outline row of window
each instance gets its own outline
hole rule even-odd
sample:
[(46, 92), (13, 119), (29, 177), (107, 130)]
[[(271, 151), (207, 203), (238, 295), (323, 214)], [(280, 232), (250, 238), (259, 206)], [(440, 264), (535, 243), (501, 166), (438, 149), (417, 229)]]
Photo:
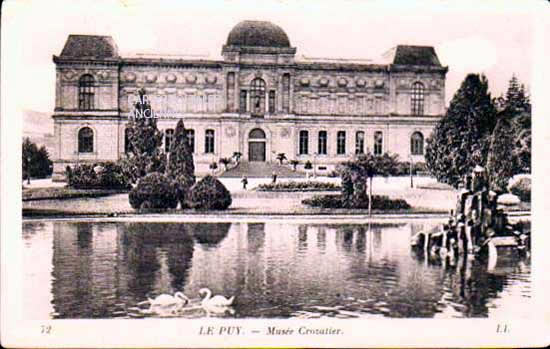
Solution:
[[(78, 133), (78, 153), (90, 153), (94, 151), (94, 141), (93, 130), (88, 127), (82, 127)], [(422, 155), (424, 152), (424, 138), (421, 132), (414, 132), (411, 137), (410, 144), (410, 150), (412, 155)], [(302, 129), (299, 133), (299, 155), (305, 155), (309, 154), (309, 131)], [(205, 132), (205, 138), (204, 149), (206, 154), (214, 153), (215, 147), (215, 131), (208, 128)], [(327, 131), (318, 131), (318, 143), (317, 154), (326, 155), (327, 151), (328, 136)], [(346, 154), (346, 131), (337, 131), (336, 144), (337, 154), (342, 155)], [(365, 150), (365, 134), (362, 130), (355, 133), (355, 154), (364, 154)], [(383, 152), (383, 134), (381, 130), (374, 133), (374, 146), (373, 151), (375, 155), (381, 155)], [(169, 152), (174, 133), (174, 129), (167, 129), (165, 132), (165, 151)], [(187, 129), (187, 137), (191, 150), (195, 153), (195, 131), (192, 129)], [(129, 140), (128, 128), (125, 132), (125, 152), (131, 151), (131, 144)], [(261, 138), (266, 138), (264, 133), (263, 137), (257, 136)]]
[[(418, 132), (414, 132), (411, 137), (410, 149), (412, 155), (423, 155), (424, 149), (424, 139), (422, 133)], [(299, 155), (305, 155), (309, 154), (309, 131), (305, 130), (301, 130), (299, 133)], [(326, 156), (328, 139), (327, 131), (318, 131), (318, 141), (317, 154)], [(336, 138), (336, 152), (338, 155), (342, 155), (346, 154), (346, 131), (338, 131)], [(362, 130), (355, 133), (355, 154), (365, 154), (365, 134)], [(383, 135), (382, 131), (376, 131), (374, 134), (374, 144), (373, 151), (374, 155), (381, 155), (383, 152)]]
[[(251, 81), (249, 90), (241, 90), (240, 95), (240, 102), (239, 109), (241, 113), (251, 112), (252, 114), (261, 115), (265, 114), (266, 85), (265, 81), (259, 77)], [(94, 110), (94, 98), (96, 85), (93, 76), (89, 74), (84, 74), (79, 81), (79, 86), (78, 101), (80, 110)], [(411, 113), (414, 115), (423, 115), (424, 109), (425, 90), (423, 84), (419, 82), (415, 82), (412, 86), (411, 103)], [(275, 90), (270, 90), (268, 94), (268, 113), (275, 113), (276, 98), (276, 94)], [(286, 105), (289, 101), (284, 101)]]

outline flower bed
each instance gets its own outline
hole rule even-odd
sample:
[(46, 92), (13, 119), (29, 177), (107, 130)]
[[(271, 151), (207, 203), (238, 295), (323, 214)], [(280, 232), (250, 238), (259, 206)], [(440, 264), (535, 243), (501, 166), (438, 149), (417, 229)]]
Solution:
[[(317, 195), (311, 198), (302, 200), (302, 204), (313, 207), (330, 208), (336, 209), (341, 208), (351, 208), (368, 209), (368, 199), (362, 201), (352, 207), (348, 207), (345, 205), (341, 195)], [(373, 195), (372, 210), (395, 210), (410, 209), (411, 207), (404, 199), (392, 199), (386, 196)]]
[(295, 181), (287, 181), (289, 182), (284, 182), (264, 184), (260, 184), (256, 189), (258, 191), (291, 191), (289, 192), (298, 191), (337, 191), (341, 190), (341, 187), (335, 184), (330, 182), (310, 181), (301, 182)]

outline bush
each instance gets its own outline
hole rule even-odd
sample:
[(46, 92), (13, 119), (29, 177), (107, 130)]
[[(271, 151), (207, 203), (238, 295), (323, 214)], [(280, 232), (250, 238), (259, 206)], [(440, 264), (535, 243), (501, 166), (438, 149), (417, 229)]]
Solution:
[(160, 209), (177, 208), (178, 201), (175, 182), (170, 179), (163, 174), (157, 172), (153, 172), (140, 179), (135, 187), (129, 192), (129, 201), (131, 206), (135, 209)]
[(66, 172), (69, 187), (76, 189), (113, 189), (115, 190), (130, 189), (130, 180), (124, 175), (123, 170), (120, 165), (112, 162), (99, 162), (101, 163), (89, 164), (81, 164), (77, 165), (73, 168), (67, 167)]
[[(365, 199), (360, 202), (354, 202), (352, 207), (347, 207), (341, 195), (316, 195), (309, 199), (304, 199), (301, 203), (312, 207), (333, 208), (349, 208), (368, 209), (368, 199)], [(387, 196), (374, 195), (373, 197), (372, 210), (389, 210), (410, 209), (411, 207), (404, 199), (391, 199)]]
[(519, 197), (521, 201), (526, 202), (530, 202), (531, 200), (531, 179), (529, 178), (523, 177), (525, 178), (521, 178), (510, 185), (509, 190), (511, 193)]
[(224, 185), (217, 179), (209, 175), (202, 179), (191, 188), (189, 199), (189, 203), (192, 208), (209, 210), (213, 209), (222, 210), (226, 209), (231, 205), (232, 201), (231, 195)]
[(272, 183), (264, 184), (260, 184), (257, 188), (258, 191), (294, 191), (331, 190), (340, 190), (340, 187), (333, 183), (328, 182), (312, 181), (300, 182), (292, 181), (287, 182)]

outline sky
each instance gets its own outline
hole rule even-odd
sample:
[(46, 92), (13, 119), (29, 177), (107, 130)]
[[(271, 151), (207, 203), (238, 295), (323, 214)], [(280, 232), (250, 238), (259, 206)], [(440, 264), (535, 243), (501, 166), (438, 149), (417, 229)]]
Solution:
[(446, 97), (447, 105), (467, 73), (483, 73), (488, 77), (491, 93), (496, 97), (505, 91), (513, 73), (529, 88), (531, 83), (534, 31), (532, 12), (526, 10), (525, 1), (412, 1), (343, 0), (261, 1), (220, 0), (184, 1), (101, 0), (89, 1), (76, 0), (64, 1), (10, 0), (2, 3), (2, 63), (15, 83), (10, 85), (11, 102), (16, 102), (16, 112), (24, 109), (53, 113), (55, 96), (55, 67), (51, 55), (59, 55), (69, 34), (87, 34), (112, 35), (122, 56), (143, 53), (191, 55), (207, 55), (211, 59), (221, 59), (221, 49), (231, 28), (242, 20), (249, 19), (270, 21), (282, 27), (289, 37), (292, 46), (297, 47), (297, 56), (360, 59), (372, 59), (373, 63), (382, 62), (378, 57), (394, 46), (401, 44), (434, 46), (442, 64), (448, 66)]

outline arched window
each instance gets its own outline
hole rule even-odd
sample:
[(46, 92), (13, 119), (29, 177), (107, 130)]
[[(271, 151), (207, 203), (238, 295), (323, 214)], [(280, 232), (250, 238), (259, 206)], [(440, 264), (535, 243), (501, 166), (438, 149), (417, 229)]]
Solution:
[(78, 135), (78, 152), (81, 153), (91, 153), (93, 152), (94, 144), (93, 137), (94, 139), (93, 130), (88, 127), (84, 127), (79, 130)]
[(411, 137), (411, 154), (414, 155), (423, 155), (423, 143), (424, 139), (422, 133), (418, 132), (414, 132)]
[(92, 75), (86, 74), (81, 77), (79, 81), (79, 110), (93, 110), (94, 108), (95, 81)]
[(265, 97), (266, 85), (264, 80), (260, 78), (255, 78), (251, 83), (250, 89), (251, 107), (251, 111), (253, 114), (262, 115), (265, 113)]
[(215, 130), (209, 129), (205, 131), (205, 153), (214, 153), (215, 135), (214, 131)]
[(322, 155), (326, 155), (327, 153), (327, 131), (319, 131), (318, 136), (318, 154)]
[(189, 146), (192, 153), (196, 152), (195, 151), (195, 131), (192, 129), (186, 129), (186, 134)]
[(299, 134), (299, 154), (302, 155), (308, 154), (309, 135), (308, 131), (304, 130), (301, 130)]
[(382, 155), (383, 151), (383, 133), (380, 131), (376, 131), (374, 134), (374, 155)]
[(364, 149), (365, 135), (363, 131), (357, 131), (356, 134), (356, 146), (355, 153), (358, 154), (364, 154)]
[(165, 152), (170, 152), (170, 149), (174, 134), (174, 129), (166, 129), (165, 132)]
[(346, 132), (344, 131), (338, 131), (337, 136), (337, 154), (341, 155), (346, 153)]
[(132, 150), (132, 146), (130, 137), (131, 133), (131, 129), (127, 128), (126, 127), (124, 134), (124, 149), (125, 153), (130, 153)]
[(254, 139), (265, 139), (266, 137), (265, 133), (262, 129), (256, 128), (252, 130), (251, 130), (249, 134), (249, 138)]
[(424, 111), (424, 86), (423, 84), (419, 82), (415, 82), (412, 87), (411, 104), (411, 111), (412, 115), (423, 115)]

